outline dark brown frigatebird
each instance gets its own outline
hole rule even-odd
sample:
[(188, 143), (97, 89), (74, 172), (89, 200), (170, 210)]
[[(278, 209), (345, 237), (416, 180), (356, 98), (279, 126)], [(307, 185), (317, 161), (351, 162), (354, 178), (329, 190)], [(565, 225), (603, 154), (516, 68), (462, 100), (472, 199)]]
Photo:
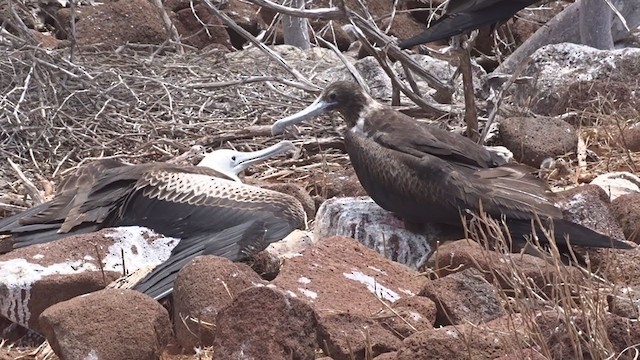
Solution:
[[(591, 247), (633, 248), (627, 244), (563, 219), (562, 210), (556, 206), (554, 196), (546, 183), (533, 176), (529, 167), (516, 164), (499, 164), (485, 148), (460, 135), (420, 124), (416, 120), (374, 100), (354, 83), (341, 81), (330, 84), (310, 106), (298, 113), (277, 121), (272, 125), (272, 134), (281, 134), (286, 127), (331, 110), (339, 111), (346, 120), (347, 129), (344, 135), (345, 147), (360, 182), (372, 199), (383, 208), (396, 214), (406, 221), (417, 224), (431, 222), (461, 227), (461, 214), (484, 212), (495, 219), (505, 218), (515, 248), (522, 248), (526, 242), (524, 236), (532, 234), (532, 219), (539, 218), (545, 227), (553, 223), (554, 236), (559, 249), (565, 252), (569, 249), (564, 235), (569, 236), (570, 244)], [(537, 234), (541, 244), (549, 242), (539, 228)]]
[(405, 49), (418, 45), (445, 39), (474, 30), (486, 25), (495, 25), (505, 21), (524, 8), (540, 0), (449, 0), (443, 15), (432, 23), (427, 30), (417, 35), (402, 41), (398, 44), (401, 49)]
[(206, 155), (198, 166), (155, 163), (127, 165), (115, 160), (103, 160), (81, 167), (75, 175), (63, 182), (60, 190), (51, 201), (10, 217), (0, 220), (0, 235), (9, 235), (15, 248), (52, 241), (71, 235), (92, 232), (104, 228), (124, 226), (139, 226), (149, 228), (163, 235), (180, 239), (168, 260), (158, 266), (146, 277), (136, 285), (136, 289), (158, 299), (171, 292), (177, 272), (194, 257), (200, 255), (218, 255), (234, 261), (245, 259), (267, 247), (272, 242), (281, 240), (292, 231), (306, 227), (306, 214), (300, 202), (293, 196), (245, 184), (239, 181), (237, 174), (251, 165), (295, 148), (291, 142), (285, 141), (257, 152), (243, 152), (228, 150), (218, 150)]

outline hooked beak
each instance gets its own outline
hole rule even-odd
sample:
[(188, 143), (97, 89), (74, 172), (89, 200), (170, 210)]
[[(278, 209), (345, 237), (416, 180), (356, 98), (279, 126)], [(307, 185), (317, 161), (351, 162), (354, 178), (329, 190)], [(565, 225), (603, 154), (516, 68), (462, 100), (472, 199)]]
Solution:
[(255, 164), (264, 161), (269, 158), (274, 157), (287, 152), (295, 152), (297, 149), (293, 143), (289, 141), (281, 141), (281, 142), (261, 150), (252, 152), (244, 152), (236, 154), (236, 160), (237, 164), (234, 169), (236, 174), (245, 170)]
[(318, 116), (330, 110), (331, 107), (335, 105), (334, 103), (328, 102), (320, 98), (319, 98), (303, 110), (297, 113), (285, 118), (281, 119), (277, 121), (273, 124), (271, 129), (272, 135), (282, 134), (286, 128), (290, 126), (311, 118)]

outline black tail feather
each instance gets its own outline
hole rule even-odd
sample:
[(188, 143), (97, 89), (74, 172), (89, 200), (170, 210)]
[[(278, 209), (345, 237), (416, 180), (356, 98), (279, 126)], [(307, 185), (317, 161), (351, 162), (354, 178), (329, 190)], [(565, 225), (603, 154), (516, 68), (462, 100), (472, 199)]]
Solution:
[[(562, 219), (553, 219), (551, 223), (547, 221), (543, 221), (543, 225), (548, 228), (553, 225), (553, 236), (557, 245), (560, 250), (566, 249), (570, 246), (579, 246), (591, 248), (603, 248), (632, 249), (634, 246), (622, 241), (614, 239), (606, 235), (599, 233), (581, 225)], [(509, 231), (514, 241), (516, 241), (532, 234), (532, 226), (531, 221), (521, 220), (509, 220), (508, 225)], [(536, 226), (536, 234), (541, 244), (544, 244), (549, 242), (542, 229)]]

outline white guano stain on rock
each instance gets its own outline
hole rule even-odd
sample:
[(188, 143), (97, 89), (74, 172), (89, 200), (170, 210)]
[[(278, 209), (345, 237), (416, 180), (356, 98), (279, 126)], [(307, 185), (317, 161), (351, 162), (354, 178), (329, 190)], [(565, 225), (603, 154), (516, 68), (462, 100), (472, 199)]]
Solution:
[[(64, 260), (58, 263), (47, 265), (43, 265), (30, 262), (26, 259), (13, 259), (5, 261), (0, 261), (0, 314), (21, 325), (27, 327), (31, 316), (28, 306), (31, 298), (31, 290), (34, 284), (46, 277), (56, 275), (71, 275), (89, 271), (96, 272), (101, 270), (97, 265), (90, 261), (94, 259), (91, 255), (85, 255), (82, 260)], [(112, 231), (104, 236), (114, 241), (114, 244), (109, 246), (108, 253), (103, 259), (103, 271), (111, 271), (122, 272), (122, 260), (124, 255), (126, 270), (131, 273), (143, 267), (156, 266), (167, 259), (179, 240), (174, 238), (163, 237), (145, 228), (139, 227), (121, 227), (112, 229)], [(35, 260), (44, 259), (44, 254), (37, 254), (31, 257)]]
[(311, 290), (300, 288), (298, 288), (298, 291), (307, 297), (311, 299), (316, 299), (318, 296), (319, 295), (315, 292)]
[[(164, 237), (146, 228), (137, 226), (132, 226), (128, 227), (113, 228), (111, 233), (104, 235), (107, 237), (114, 240), (115, 243), (109, 247), (108, 254), (103, 260), (105, 270), (122, 272), (123, 254), (125, 266), (128, 272), (132, 272), (143, 267), (150, 266), (156, 266), (169, 258), (173, 249), (178, 244), (179, 239), (168, 237)], [(147, 239), (154, 239), (152, 242)]]
[(82, 260), (72, 261), (67, 261), (46, 266), (31, 263), (24, 259), (12, 259), (7, 261), (0, 261), (0, 278), (5, 291), (0, 298), (0, 313), (9, 319), (25, 327), (29, 327), (28, 323), (31, 315), (28, 305), (31, 297), (31, 289), (34, 283), (47, 276), (56, 275), (65, 275), (89, 271), (99, 271), (98, 267), (91, 263), (88, 263)]
[(394, 302), (400, 299), (399, 294), (392, 290), (380, 284), (375, 278), (358, 271), (353, 271), (350, 273), (342, 273), (346, 278), (352, 280), (359, 282), (365, 285), (370, 292), (374, 293), (378, 297), (384, 300)]

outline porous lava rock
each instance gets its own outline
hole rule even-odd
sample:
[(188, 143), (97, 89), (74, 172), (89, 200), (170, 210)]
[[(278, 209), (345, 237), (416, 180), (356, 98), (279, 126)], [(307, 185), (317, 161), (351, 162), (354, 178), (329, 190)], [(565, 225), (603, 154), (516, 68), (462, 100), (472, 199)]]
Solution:
[[(373, 349), (372, 357), (384, 352), (394, 351), (399, 344), (399, 340), (394, 333), (374, 319), (374, 315), (388, 308), (383, 302), (391, 306), (402, 298), (415, 296), (420, 290), (426, 280), (408, 267), (387, 260), (383, 256), (350, 238), (335, 236), (319, 240), (303, 252), (300, 256), (289, 259), (284, 263), (280, 273), (271, 283), (279, 288), (291, 293), (310, 304), (318, 315), (320, 344), (325, 353), (337, 360), (349, 358), (350, 354), (364, 355), (369, 349)], [(428, 311), (421, 316), (426, 318), (430, 316)]]
[[(563, 276), (559, 276), (558, 270), (554, 264), (541, 258), (527, 254), (512, 253), (502, 253), (486, 249), (477, 242), (466, 239), (444, 244), (440, 246), (428, 263), (435, 276), (446, 279), (449, 274), (460, 272), (470, 268), (478, 270), (490, 284), (496, 284), (503, 290), (510, 292), (521, 287), (525, 287), (544, 296), (549, 296), (556, 286), (565, 279), (578, 283), (583, 279), (582, 273), (577, 268), (571, 267), (563, 268)], [(526, 283), (522, 285), (522, 279), (526, 279)]]
[(39, 319), (42, 330), (54, 351), (59, 358), (67, 360), (82, 360), (90, 358), (100, 359), (143, 360), (153, 360), (157, 359), (171, 338), (171, 326), (168, 312), (155, 300), (137, 291), (125, 289), (107, 289), (80, 296), (54, 305), (42, 313)]
[(511, 87), (508, 91), (516, 105), (525, 106), (538, 115), (553, 115), (557, 108), (562, 109), (562, 105), (556, 106), (566, 98), (566, 92), (575, 82), (588, 82), (594, 84), (594, 89), (602, 94), (602, 87), (595, 82), (602, 82), (609, 84), (619, 82), (634, 87), (636, 78), (640, 75), (640, 49), (634, 48), (626, 48), (610, 50), (599, 50), (588, 46), (566, 42), (544, 46), (535, 51), (530, 57), (526, 67), (522, 72), (522, 76), (531, 78), (531, 81), (520, 82)]
[(504, 119), (500, 123), (500, 128), (499, 132), (503, 145), (511, 151), (517, 161), (534, 167), (539, 168), (543, 160), (550, 157), (554, 158), (576, 150), (578, 138), (575, 129), (564, 120), (555, 118), (542, 118), (513, 117)]
[(318, 347), (317, 340), (317, 320), (315, 312), (310, 305), (293, 294), (270, 285), (249, 288), (239, 293), (230, 305), (220, 311), (216, 319), (216, 327), (213, 348), (216, 358), (226, 359), (247, 358), (270, 360), (291, 359), (311, 360), (315, 358), (315, 351)]
[(16, 249), (0, 256), (0, 311), (4, 316), (21, 325), (39, 332), (37, 319), (41, 312), (52, 305), (80, 295), (105, 288), (108, 284), (122, 275), (125, 267), (128, 272), (134, 272), (139, 268), (158, 265), (169, 257), (173, 247), (178, 243), (178, 239), (164, 237), (144, 228), (136, 227), (123, 227), (115, 229), (104, 229), (94, 233), (70, 236), (53, 242)]
[(436, 324), (442, 326), (466, 323), (479, 324), (499, 318), (506, 314), (505, 310), (495, 288), (485, 280), (484, 275), (478, 270), (470, 268), (426, 283), (419, 295), (427, 297), (435, 303), (437, 311)]
[(377, 317), (379, 322), (384, 326), (388, 328), (400, 338), (405, 338), (417, 331), (433, 328), (436, 321), (437, 308), (435, 303), (429, 298), (422, 296), (403, 297), (395, 302), (387, 309), (382, 310)]
[(216, 319), (219, 312), (231, 303), (236, 295), (247, 288), (263, 283), (261, 279), (251, 268), (241, 263), (234, 263), (227, 259), (215, 256), (199, 256), (180, 270), (174, 283), (173, 302), (173, 322), (177, 342), (185, 351), (192, 351), (197, 347), (201, 348), (211, 346), (215, 335)]
[(501, 356), (514, 349), (527, 344), (517, 339), (524, 337), (522, 322), (517, 318), (504, 317), (485, 324), (478, 325), (474, 324), (467, 324), (453, 325), (420, 331), (405, 339), (397, 354), (397, 360), (424, 359), (492, 359)]
[(393, 333), (369, 316), (365, 315), (346, 313), (329, 314), (325, 314), (321, 317), (319, 329), (319, 343), (324, 353), (329, 355), (336, 360), (349, 360), (354, 357), (358, 359), (364, 359), (376, 356), (380, 354), (397, 350), (401, 344), (401, 340)]
[(184, 8), (170, 15), (172, 22), (181, 36), (183, 43), (200, 49), (212, 44), (216, 44), (225, 49), (230, 50), (232, 46), (229, 34), (225, 28), (221, 20), (216, 16), (203, 4), (195, 4), (193, 10), (190, 8)]
[(632, 194), (627, 194), (620, 196), (612, 201), (611, 204), (612, 211), (622, 229), (623, 233), (627, 240), (632, 241), (636, 243), (640, 243), (640, 193), (634, 193)]
[(608, 298), (609, 308), (612, 313), (625, 318), (634, 319), (638, 319), (640, 316), (640, 287), (636, 286), (632, 286), (628, 287), (624, 286), (615, 290)]
[[(599, 313), (595, 319), (593, 315), (586, 316), (577, 312), (573, 313), (568, 313), (548, 311), (535, 316), (534, 321), (552, 359), (601, 358), (607, 353), (589, 344), (589, 339), (605, 342), (610, 342), (610, 347), (617, 355), (628, 354), (629, 348), (640, 342), (640, 325), (637, 321), (609, 313)], [(589, 353), (594, 350), (601, 353)], [(630, 354), (629, 358), (634, 357)]]
[[(167, 40), (168, 35), (160, 16), (159, 10), (146, 0), (131, 0), (129, 1), (117, 1), (100, 3), (93, 6), (81, 6), (73, 9), (76, 21), (75, 28), (75, 39), (79, 45), (92, 45), (119, 46), (127, 43), (160, 44)], [(68, 26), (70, 22), (72, 8), (63, 8), (58, 11), (59, 23)], [(63, 28), (57, 35), (62, 38), (66, 38), (70, 28)]]

